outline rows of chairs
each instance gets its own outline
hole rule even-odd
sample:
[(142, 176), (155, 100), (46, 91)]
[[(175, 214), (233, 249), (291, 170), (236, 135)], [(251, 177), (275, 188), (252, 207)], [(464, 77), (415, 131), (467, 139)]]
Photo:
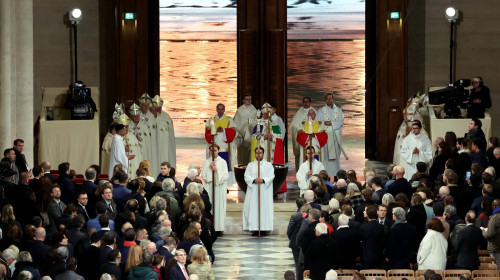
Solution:
[[(426, 270), (415, 270), (407, 269), (383, 270), (372, 269), (368, 270), (361, 270), (358, 272), (365, 276), (367, 280), (400, 280), (404, 279), (413, 280), (424, 280), (424, 274)], [(437, 274), (441, 275), (444, 280), (458, 280), (461, 275), (466, 273), (472, 276), (472, 279), (481, 280), (485, 280), (489, 279), (494, 280), (500, 280), (500, 276), (496, 264), (489, 263), (493, 269), (483, 269), (471, 271), (469, 270), (460, 270), (456, 269), (443, 271), (439, 270), (434, 270)], [(352, 280), (354, 274), (358, 270), (350, 270), (346, 269), (344, 270), (337, 270), (338, 280)], [(307, 269), (304, 273), (304, 279), (309, 278), (309, 272)]]
[[(76, 174), (76, 176), (75, 183), (78, 185), (82, 185), (85, 181), (84, 175), (82, 174)], [(97, 177), (98, 180), (108, 180), (109, 182), (109, 175), (107, 174), (99, 174)], [(57, 170), (50, 170), (50, 173), (57, 178), (59, 177), (59, 171)]]

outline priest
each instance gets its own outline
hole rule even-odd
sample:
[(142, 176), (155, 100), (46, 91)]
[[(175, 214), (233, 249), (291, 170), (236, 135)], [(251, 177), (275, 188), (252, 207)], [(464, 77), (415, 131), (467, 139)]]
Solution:
[(166, 161), (170, 163), (171, 167), (176, 168), (176, 147), (174, 130), (173, 123), (171, 118), (167, 112), (163, 111), (163, 105), (164, 101), (160, 98), (159, 94), (152, 98), (153, 106), (156, 110), (156, 118), (157, 150), (158, 160), (159, 164)]
[(123, 141), (125, 145), (126, 154), (129, 158), (127, 169), (127, 173), (129, 180), (135, 179), (136, 175), (136, 171), (139, 167), (139, 165), (142, 160), (142, 155), (139, 141), (133, 132), (129, 128), (130, 119), (126, 114), (122, 113), (119, 117), (115, 119), (115, 123), (124, 125), (127, 132), (123, 137)]
[[(247, 185), (243, 210), (243, 230), (253, 231), (253, 235), (256, 235), (259, 230), (267, 232), (264, 235), (273, 230), (273, 220), (274, 216), (273, 199), (273, 191), (274, 169), (270, 162), (263, 160), (265, 149), (261, 147), (259, 147), (254, 150), (255, 154), (255, 160), (249, 163), (245, 171), (244, 178)], [(260, 189), (260, 210), (259, 207), (259, 187)], [(260, 214), (260, 228), (259, 225), (259, 212)]]
[(298, 144), (303, 147), (300, 152), (300, 161), (304, 162), (306, 157), (305, 152), (307, 146), (313, 146), (317, 154), (319, 162), (323, 160), (322, 159), (321, 148), (326, 144), (328, 140), (328, 136), (325, 130), (323, 125), (321, 121), (316, 120), (316, 111), (311, 107), (308, 112), (308, 120), (302, 122), (302, 128), (297, 132), (297, 140)]
[(236, 128), (233, 119), (230, 117), (225, 115), (225, 106), (220, 103), (216, 107), (217, 113), (214, 117), (209, 119), (206, 123), (205, 128), (205, 139), (209, 145), (207, 147), (207, 158), (210, 158), (209, 148), (212, 142), (212, 135), (214, 135), (214, 142), (220, 147), (219, 154), (227, 163), (227, 167), (229, 174), (228, 185), (232, 185), (235, 181), (233, 167), (237, 164), (236, 155), (236, 146), (234, 142), (236, 135)]
[(326, 169), (325, 168), (322, 162), (315, 158), (315, 148), (312, 146), (308, 146), (306, 149), (307, 159), (300, 165), (298, 170), (296, 173), (296, 177), (300, 191), (300, 197), (308, 190), (309, 182), (310, 179), (313, 175), (321, 173), (319, 172)]
[(243, 97), (243, 103), (237, 110), (234, 117), (234, 121), (236, 126), (237, 133), (237, 137), (236, 141), (237, 145), (237, 155), (238, 163), (245, 165), (249, 162), (250, 149), (251, 129), (249, 125), (249, 120), (256, 118), (257, 114), (257, 110), (252, 104), (252, 98), (250, 94), (245, 94)]
[(340, 158), (341, 152), (344, 152), (344, 156), (347, 157), (342, 147), (342, 128), (344, 124), (344, 116), (342, 110), (334, 104), (333, 94), (329, 93), (325, 95), (326, 105), (319, 109), (317, 115), (317, 119), (322, 122), (326, 130), (328, 137), (327, 144), (322, 147), (322, 156), (321, 160), (328, 174), (336, 174), (340, 168)]
[[(109, 128), (107, 133), (103, 141), (102, 147), (101, 150), (101, 171), (102, 169), (104, 173), (107, 170), (109, 170), (110, 156), (113, 139), (116, 132), (115, 128), (116, 124), (112, 123)], [(111, 174), (108, 175), (111, 176)]]
[(129, 132), (135, 135), (135, 136), (139, 142), (141, 153), (142, 160), (146, 159), (146, 160), (150, 159), (152, 143), (151, 134), (148, 125), (145, 120), (141, 119), (141, 111), (139, 106), (134, 103), (129, 109), (129, 114), (132, 122), (129, 123)]
[(410, 180), (413, 174), (417, 172), (416, 164), (419, 162), (423, 162), (427, 164), (431, 161), (432, 157), (432, 145), (430, 140), (425, 134), (421, 133), (422, 127), (422, 123), (418, 120), (414, 120), (412, 124), (412, 132), (405, 137), (402, 143), (400, 152), (401, 156), (401, 161), (403, 165), (405, 172), (404, 177), (408, 180)]
[[(223, 232), (225, 228), (226, 206), (227, 202), (226, 198), (227, 194), (227, 183), (229, 174), (227, 168), (227, 164), (225, 160), (219, 156), (219, 147), (216, 143), (210, 146), (211, 156), (204, 161), (202, 168), (201, 178), (206, 182), (204, 187), (209, 195), (210, 201), (212, 204), (212, 213), (214, 217), (214, 227), (216, 231)], [(215, 192), (213, 190), (215, 184)], [(214, 202), (214, 196), (215, 198), (215, 205)]]
[(302, 129), (302, 123), (308, 120), (308, 112), (311, 107), (311, 101), (310, 97), (303, 97), (303, 105), (295, 114), (292, 119), (290, 123), (289, 130), (291, 133), (291, 137), (293, 145), (293, 153), (295, 157), (295, 165), (296, 171), (299, 166), (304, 160), (300, 157), (302, 148), (300, 144), (296, 141), (298, 131)]
[(141, 121), (147, 124), (150, 133), (151, 143), (150, 151), (148, 157), (144, 158), (150, 162), (150, 170), (154, 175), (160, 171), (160, 166), (158, 162), (157, 155), (157, 146), (156, 141), (157, 143), (156, 126), (156, 119), (152, 109), (152, 102), (150, 96), (145, 92), (139, 99), (140, 107), (141, 110), (140, 115)]
[(272, 107), (267, 103), (265, 103), (260, 110), (262, 118), (256, 121), (257, 123), (253, 127), (252, 132), (251, 151), (250, 160), (254, 162), (255, 156), (255, 149), (258, 147), (263, 147), (267, 151), (264, 155), (264, 160), (276, 164), (284, 164), (285, 161), (283, 143), (283, 134), (279, 125), (275, 122), (271, 120), (272, 113)]
[(113, 140), (110, 155), (110, 160), (108, 173), (111, 178), (113, 172), (114, 166), (118, 164), (122, 164), (125, 168), (125, 172), (127, 172), (129, 164), (129, 160), (135, 158), (135, 156), (126, 154), (128, 149), (124, 143), (123, 137), (126, 135), (127, 131), (123, 124), (117, 124), (115, 127), (116, 133), (113, 138)]

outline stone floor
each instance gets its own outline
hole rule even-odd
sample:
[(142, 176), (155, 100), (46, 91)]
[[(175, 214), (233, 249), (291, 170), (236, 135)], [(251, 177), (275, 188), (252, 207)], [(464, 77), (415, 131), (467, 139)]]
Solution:
[[(293, 259), (291, 251), (288, 247), (288, 239), (286, 233), (289, 218), (296, 211), (295, 200), (299, 194), (295, 174), (295, 167), (293, 161), (293, 155), (289, 151), (289, 170), (287, 178), (287, 192), (276, 196), (274, 200), (274, 229), (271, 235), (264, 237), (254, 237), (248, 232), (242, 231), (242, 211), (244, 199), (244, 193), (235, 185), (228, 187), (229, 191), (227, 197), (227, 213), (225, 223), (225, 233), (223, 237), (218, 238), (214, 246), (216, 258), (213, 268), (216, 279), (282, 279), (285, 271), (294, 269)], [(379, 176), (384, 176), (387, 164), (374, 161), (369, 161), (364, 158), (364, 138), (344, 138), (344, 147), (349, 156), (349, 160), (341, 159), (341, 168), (348, 170), (352, 169), (356, 171), (359, 180), (363, 181), (362, 172), (365, 166), (370, 166), (376, 169)], [(177, 180), (183, 181), (189, 165), (193, 162), (202, 162), (205, 158), (205, 143), (203, 139), (184, 138), (186, 139), (177, 139)]]

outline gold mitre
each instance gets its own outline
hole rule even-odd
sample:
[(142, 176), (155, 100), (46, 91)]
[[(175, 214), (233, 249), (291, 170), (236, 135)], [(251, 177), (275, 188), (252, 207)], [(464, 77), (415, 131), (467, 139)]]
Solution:
[(151, 101), (154, 107), (155, 106), (162, 106), (164, 102), (163, 101), (159, 95), (155, 95), (151, 100)]
[(272, 106), (268, 103), (267, 102), (263, 104), (261, 108), (263, 110), (261, 111), (267, 112), (267, 111), (271, 112), (272, 110)]
[(128, 112), (129, 112), (130, 115), (133, 116), (139, 115), (141, 112), (140, 107), (136, 104), (135, 103), (131, 105)]
[(122, 101), (122, 103), (118, 104), (120, 103), (115, 103), (115, 111), (120, 113), (120, 114), (125, 112), (125, 107), (123, 103)]
[(147, 94), (149, 93), (144, 93), (144, 94), (140, 96), (139, 101), (140, 104), (147, 103), (150, 105), (151, 105), (150, 100), (151, 102), (151, 99), (149, 95)]
[(118, 116), (118, 117), (114, 119), (115, 122), (119, 124), (126, 125), (124, 126), (128, 125), (128, 124), (130, 120), (128, 116), (125, 114), (123, 113)]

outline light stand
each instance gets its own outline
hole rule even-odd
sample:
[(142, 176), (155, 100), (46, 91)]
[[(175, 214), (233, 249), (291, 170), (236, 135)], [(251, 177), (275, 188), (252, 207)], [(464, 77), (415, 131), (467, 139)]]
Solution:
[(453, 7), (448, 7), (445, 11), (445, 15), (446, 19), (450, 22), (450, 57), (449, 82), (449, 86), (453, 86), (453, 79), (452, 75), (453, 69), (453, 57), (454, 39), (453, 41), (454, 26), (459, 16), (459, 10)]
[(76, 9), (70, 10), (68, 16), (69, 16), (69, 20), (73, 28), (73, 34), (74, 54), (74, 80), (75, 84), (78, 81), (77, 76), (78, 70), (77, 49), (77, 25), (82, 19), (82, 11), (78, 8), (74, 8)]

